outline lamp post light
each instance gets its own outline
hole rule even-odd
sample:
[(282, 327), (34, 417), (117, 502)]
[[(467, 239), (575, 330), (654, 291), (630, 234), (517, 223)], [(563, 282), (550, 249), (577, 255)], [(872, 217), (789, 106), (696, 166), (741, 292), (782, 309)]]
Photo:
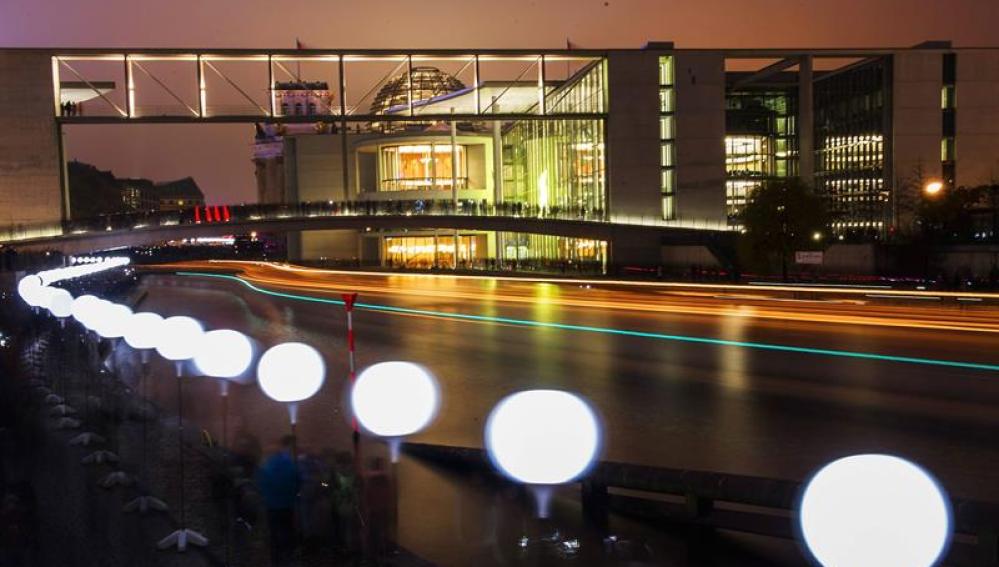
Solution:
[(916, 464), (895, 456), (879, 454), (865, 454), (842, 458), (823, 467), (806, 483), (801, 501), (798, 526), (805, 545), (815, 561), (825, 567), (929, 567), (936, 564), (946, 550), (951, 537), (951, 512), (948, 497), (934, 477)]
[[(253, 344), (244, 334), (230, 330), (217, 330), (205, 334), (202, 342), (194, 359), (195, 365), (202, 374), (218, 379), (222, 404), (222, 433), (221, 446), (223, 453), (223, 468), (226, 474), (230, 473), (228, 465), (227, 433), (228, 429), (227, 425), (229, 390), (229, 382), (245, 377), (253, 356)], [(226, 526), (224, 533), (224, 564), (229, 565), (229, 554), (231, 503), (230, 495), (226, 494), (227, 515)]]
[(184, 361), (194, 358), (197, 353), (204, 333), (202, 325), (194, 319), (186, 316), (174, 316), (165, 319), (161, 328), (161, 336), (155, 348), (160, 356), (175, 363), (175, 369), (178, 379), (182, 374)]
[(933, 197), (941, 193), (944, 189), (944, 185), (942, 181), (937, 180), (933, 180), (926, 183), (923, 188), (924, 194), (928, 196)]
[(298, 418), (298, 404), (314, 395), (322, 387), (325, 377), (325, 365), (319, 352), (311, 346), (296, 342), (288, 342), (271, 347), (262, 355), (257, 367), (258, 384), (265, 395), (275, 401), (287, 404), (291, 429), (292, 447), (292, 458), (297, 467), (297, 438), (296, 429)]
[[(141, 404), (146, 404), (146, 384), (148, 377), (149, 358), (151, 352), (159, 342), (164, 319), (160, 315), (150, 312), (140, 312), (132, 315), (124, 336), (125, 343), (140, 353), (140, 370), (138, 378), (139, 399)], [(166, 511), (168, 507), (163, 501), (148, 494), (148, 489), (140, 487), (140, 495), (122, 507), (125, 512), (137, 511), (143, 515), (149, 510)], [(142, 440), (139, 476), (140, 480), (145, 480), (147, 459), (147, 417), (143, 411), (142, 419)]]
[(531, 390), (514, 393), (500, 401), (489, 415), (485, 429), (485, 446), (494, 466), (507, 477), (530, 486), (535, 496), (537, 517), (548, 518), (550, 510), (549, 506), (553, 487), (576, 479), (586, 473), (595, 461), (600, 448), (601, 428), (594, 412), (586, 401), (571, 393), (558, 390)]
[(438, 383), (431, 373), (422, 366), (408, 362), (395, 361), (375, 364), (362, 371), (351, 388), (350, 399), (352, 410), (361, 427), (367, 432), (387, 440), (392, 462), (397, 463), (402, 438), (416, 433), (425, 428), (435, 417), (441, 401)]

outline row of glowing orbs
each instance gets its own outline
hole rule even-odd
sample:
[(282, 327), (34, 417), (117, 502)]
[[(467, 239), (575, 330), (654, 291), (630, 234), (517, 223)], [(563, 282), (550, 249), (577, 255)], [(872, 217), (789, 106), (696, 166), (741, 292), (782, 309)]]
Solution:
[[(802, 497), (799, 522), (805, 544), (818, 562), (829, 567), (930, 567), (943, 555), (950, 537), (950, 510), (946, 495), (933, 476), (909, 461), (888, 455), (859, 455), (837, 460), (821, 469), (808, 483)], [(529, 484), (548, 485), (569, 482), (586, 472), (598, 455), (601, 434), (597, 418), (587, 403), (571, 393), (554, 390), (533, 390), (512, 394), (495, 406), (486, 423), (485, 446), (497, 469), (515, 480)], [(87, 295), (74, 299), (67, 291), (52, 287), (45, 306), (57, 317), (71, 316), (104, 338), (121, 338), (138, 350), (154, 349), (166, 359), (177, 361), (192, 359), (201, 372), (211, 377), (233, 379), (244, 374), (252, 359), (252, 345), (246, 336), (233, 330), (204, 331), (196, 320), (180, 316), (165, 319), (154, 313), (132, 313), (130, 308)], [(364, 429), (381, 437), (398, 438), (418, 432), (428, 425), (438, 410), (440, 395), (436, 380), (422, 367), (405, 361), (374, 364), (361, 373), (350, 393), (353, 412)], [(262, 391), (276, 401), (292, 404), (309, 398), (321, 388), (326, 370), (320, 354), (303, 343), (284, 343), (267, 350), (258, 362), (257, 377)]]

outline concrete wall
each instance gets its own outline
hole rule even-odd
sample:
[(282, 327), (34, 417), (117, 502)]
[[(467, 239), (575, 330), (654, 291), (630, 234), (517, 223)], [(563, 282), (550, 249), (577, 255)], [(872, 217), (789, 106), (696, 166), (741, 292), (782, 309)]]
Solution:
[(726, 220), (725, 203), (725, 79), (724, 56), (716, 52), (677, 52), (675, 60), (676, 103), (677, 212), (678, 219), (708, 220), (720, 222)]
[(921, 168), (923, 180), (940, 178), (942, 172), (941, 163), (942, 116), (941, 108), (942, 66), (943, 59), (941, 53), (925, 53), (914, 51), (896, 53), (893, 57), (893, 143), (895, 188), (904, 184), (905, 180), (914, 178)]
[(51, 56), (44, 52), (0, 50), (0, 143), (0, 233), (13, 225), (58, 222), (63, 214), (59, 141), (54, 115), (55, 110)]
[(667, 52), (651, 51), (610, 52), (608, 59), (609, 116), (606, 126), (606, 133), (609, 209), (612, 216), (654, 216), (661, 218), (661, 197), (658, 98), (658, 57)]
[[(350, 199), (343, 187), (342, 138), (338, 135), (304, 135), (289, 138), (286, 142), (286, 161), (292, 160), (290, 165), (294, 168), (294, 177), (286, 175), (289, 194), (299, 201), (345, 200)], [(287, 150), (290, 144), (294, 144), (294, 156), (289, 156)], [(353, 162), (355, 157), (351, 151), (348, 156), (348, 168)], [(353, 183), (354, 176), (352, 171), (351, 179)]]
[(324, 231), (304, 231), (300, 233), (300, 247), (294, 260), (349, 260), (357, 258), (360, 252), (359, 247), (360, 234), (356, 231), (350, 230), (328, 230)]
[(959, 52), (957, 56), (956, 115), (956, 181), (957, 185), (972, 186), (999, 181), (999, 50), (969, 50)]

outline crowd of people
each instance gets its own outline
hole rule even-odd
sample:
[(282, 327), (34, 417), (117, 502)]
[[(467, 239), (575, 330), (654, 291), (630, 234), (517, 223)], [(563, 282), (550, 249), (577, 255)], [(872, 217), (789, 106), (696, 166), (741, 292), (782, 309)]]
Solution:
[[(231, 525), (252, 528), (266, 522), (272, 564), (276, 566), (292, 565), (304, 555), (332, 555), (346, 562), (368, 565), (381, 565), (394, 554), (395, 486), (383, 459), (375, 456), (362, 464), (357, 444), (353, 452), (328, 450), (318, 454), (307, 451), (296, 451), (291, 437), (284, 437), (273, 451), (265, 455), (258, 440), (245, 431), (238, 431), (233, 441), (230, 458), (243, 477), (253, 479), (251, 483), (228, 482), (226, 491), (217, 493), (218, 501), (226, 506), (224, 516)], [(229, 508), (228, 498), (232, 498), (233, 506)]]

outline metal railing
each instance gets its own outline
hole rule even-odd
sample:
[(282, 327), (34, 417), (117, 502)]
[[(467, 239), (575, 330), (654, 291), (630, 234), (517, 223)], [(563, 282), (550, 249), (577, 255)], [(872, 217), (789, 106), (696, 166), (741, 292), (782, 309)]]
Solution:
[(571, 221), (579, 221), (625, 225), (722, 231), (731, 229), (723, 222), (673, 220), (665, 221), (652, 216), (645, 217), (612, 215), (609, 219), (605, 210), (597, 208), (552, 206), (546, 207), (521, 203), (491, 203), (484, 200), (460, 200), (456, 203), (449, 199), (417, 199), (411, 200), (327, 201), (286, 204), (253, 204), (198, 206), (175, 211), (141, 211), (105, 215), (89, 218), (33, 225), (17, 225), (0, 228), (0, 242), (14, 242), (102, 232), (126, 231), (150, 228), (215, 223), (233, 223), (275, 220), (340, 217), (387, 216), (409, 217), (418, 216), (450, 216)]

